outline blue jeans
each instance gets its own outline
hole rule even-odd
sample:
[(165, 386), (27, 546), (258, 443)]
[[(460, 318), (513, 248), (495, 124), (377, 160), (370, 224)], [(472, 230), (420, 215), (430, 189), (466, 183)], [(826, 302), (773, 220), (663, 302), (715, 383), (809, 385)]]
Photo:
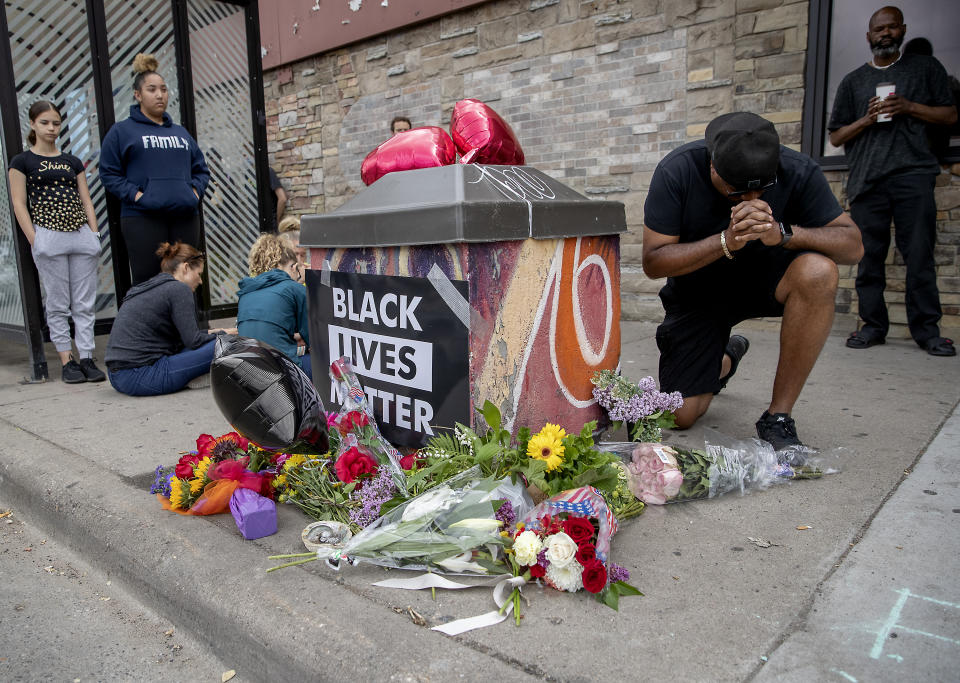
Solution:
[(298, 363), (301, 368), (311, 381), (312, 383), (312, 369), (310, 356), (309, 352), (303, 356), (299, 358)]
[(132, 396), (152, 396), (166, 394), (180, 390), (195, 378), (209, 372), (214, 353), (215, 339), (197, 348), (186, 350), (180, 353), (160, 358), (152, 365), (120, 370), (110, 370), (108, 374), (111, 384), (117, 391)]

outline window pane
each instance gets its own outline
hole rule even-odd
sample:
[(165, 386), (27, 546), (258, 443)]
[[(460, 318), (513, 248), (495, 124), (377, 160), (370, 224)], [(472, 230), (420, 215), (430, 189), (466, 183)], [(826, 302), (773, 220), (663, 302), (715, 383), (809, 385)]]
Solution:
[[(828, 123), (838, 85), (845, 75), (872, 58), (866, 35), (870, 17), (881, 5), (873, 0), (833, 0), (832, 13), (825, 122)], [(955, 87), (960, 85), (955, 79), (960, 76), (960, 43), (957, 39), (957, 28), (960, 24), (960, 3), (940, 0), (914, 0), (908, 4), (900, 5), (905, 14), (904, 21), (907, 27), (904, 43), (912, 39), (922, 37), (930, 41), (933, 47), (933, 56), (937, 58), (953, 78)], [(823, 150), (824, 156), (842, 155), (844, 150), (833, 147), (825, 135)], [(954, 125), (951, 145), (960, 145), (960, 128)]]
[(244, 14), (243, 8), (210, 0), (190, 0), (188, 16), (198, 139), (211, 172), (211, 181), (204, 200), (204, 219), (207, 259), (212, 305), (235, 304), (238, 280), (247, 274), (247, 258), (250, 247), (259, 234), (253, 135)]

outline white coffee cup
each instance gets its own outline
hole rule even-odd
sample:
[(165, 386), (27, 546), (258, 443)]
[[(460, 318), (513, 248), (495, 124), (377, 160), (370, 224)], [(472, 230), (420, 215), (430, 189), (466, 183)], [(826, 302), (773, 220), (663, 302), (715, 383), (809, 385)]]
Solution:
[[(876, 96), (882, 100), (895, 93), (896, 88), (894, 83), (880, 83), (876, 85)], [(892, 120), (892, 116), (888, 113), (882, 113), (877, 116), (877, 122), (889, 122)]]

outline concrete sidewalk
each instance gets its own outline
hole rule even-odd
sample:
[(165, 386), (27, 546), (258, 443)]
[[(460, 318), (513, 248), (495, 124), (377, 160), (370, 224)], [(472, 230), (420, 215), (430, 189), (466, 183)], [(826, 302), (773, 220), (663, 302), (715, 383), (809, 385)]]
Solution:
[[(801, 481), (754, 494), (654, 508), (624, 525), (614, 542), (614, 560), (626, 566), (645, 597), (623, 599), (618, 614), (582, 595), (569, 596), (531, 586), (521, 629), (508, 623), (450, 639), (412, 622), (407, 607), (424, 616), (428, 626), (490, 610), (491, 595), (481, 590), (431, 595), (372, 587), (386, 570), (360, 565), (337, 573), (315, 563), (266, 575), (267, 554), (301, 551), (299, 533), (309, 520), (290, 507), (281, 507), (280, 533), (251, 543), (241, 539), (229, 514), (208, 518), (183, 517), (164, 511), (147, 491), (157, 464), (170, 464), (203, 433), (217, 434), (230, 430), (206, 390), (187, 390), (168, 397), (129, 398), (101, 385), (17, 384), (28, 371), (26, 349), (9, 344), (0, 354), (0, 499), (95, 564), (157, 611), (210, 644), (245, 678), (449, 680), (524, 679), (577, 680), (623, 678), (698, 680), (800, 679), (943, 680), (960, 657), (955, 605), (960, 604), (960, 580), (956, 575), (958, 484), (960, 361), (931, 357), (909, 342), (894, 342), (862, 352), (844, 348), (842, 335), (831, 337), (794, 413), (802, 440), (837, 455), (844, 471), (817, 481)], [(752, 347), (733, 380), (701, 423), (737, 439), (755, 436), (753, 424), (766, 407), (776, 363), (777, 333), (747, 328)], [(634, 379), (657, 372), (652, 324), (623, 323), (623, 372)], [(689, 446), (702, 445), (701, 429), (667, 435), (666, 440)], [(881, 634), (895, 634), (873, 658)], [(771, 542), (761, 548), (751, 538)]]

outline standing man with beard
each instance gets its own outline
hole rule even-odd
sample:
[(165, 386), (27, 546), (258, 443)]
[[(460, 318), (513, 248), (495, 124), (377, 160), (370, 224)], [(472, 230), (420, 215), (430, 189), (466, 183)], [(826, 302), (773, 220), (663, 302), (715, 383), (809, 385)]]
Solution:
[[(847, 338), (846, 345), (857, 350), (884, 343), (890, 323), (884, 298), (886, 257), (889, 249), (891, 218), (894, 224), (896, 244), (906, 263), (906, 309), (909, 329), (915, 342), (933, 356), (953, 356), (957, 354), (953, 342), (940, 336), (941, 311), (934, 258), (936, 231), (935, 178), (941, 168), (927, 142), (926, 123), (949, 125), (958, 119), (944, 67), (932, 56), (900, 53), (906, 30), (901, 10), (887, 5), (871, 15), (866, 36), (874, 59), (846, 75), (840, 84), (829, 123), (830, 141), (834, 146), (844, 146), (850, 165), (847, 191), (852, 217), (861, 230), (864, 250), (856, 281), (862, 327)], [(893, 84), (895, 92), (883, 99), (877, 96), (877, 85)]]

